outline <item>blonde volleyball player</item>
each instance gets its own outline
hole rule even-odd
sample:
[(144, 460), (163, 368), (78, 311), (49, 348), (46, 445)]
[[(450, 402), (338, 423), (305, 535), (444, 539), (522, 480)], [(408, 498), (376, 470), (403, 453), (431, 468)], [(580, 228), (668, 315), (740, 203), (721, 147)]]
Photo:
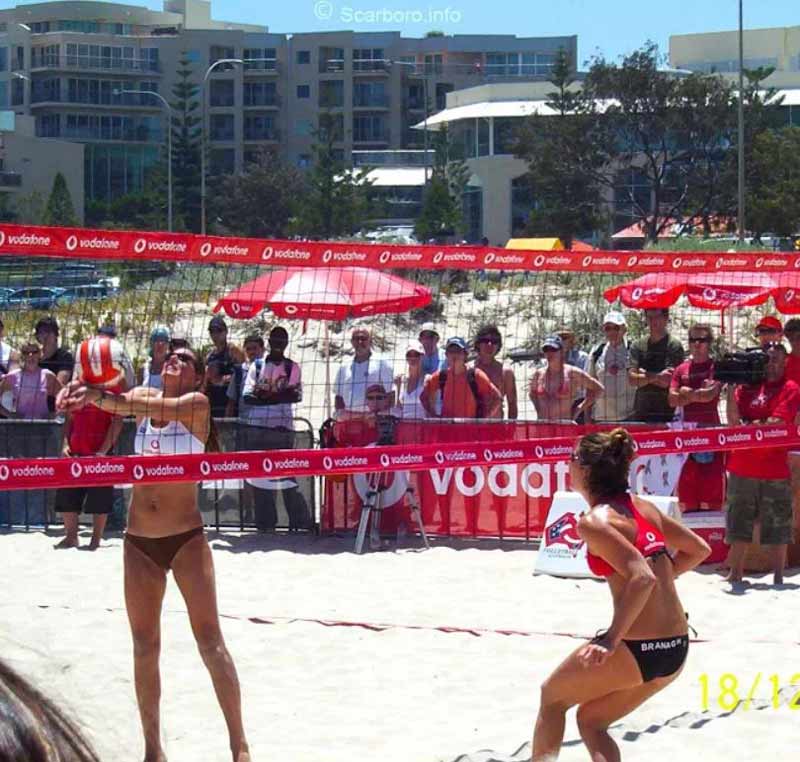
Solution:
[[(233, 762), (249, 762), (250, 756), (242, 724), (240, 689), (236, 671), (220, 630), (212, 555), (204, 534), (195, 483), (134, 484), (124, 548), (125, 600), (133, 638), (135, 685), (145, 743), (145, 762), (166, 762), (160, 738), (160, 675), (159, 668), (161, 607), (168, 573), (170, 569), (186, 603), (193, 634), (210, 676), (227, 725)], [(197, 391), (204, 377), (203, 365), (188, 347), (170, 352), (162, 371), (162, 391), (139, 386), (121, 395), (74, 381), (59, 394), (58, 408), (69, 413), (90, 405), (117, 416), (137, 416), (136, 451), (142, 455), (203, 453), (212, 432), (208, 397)]]

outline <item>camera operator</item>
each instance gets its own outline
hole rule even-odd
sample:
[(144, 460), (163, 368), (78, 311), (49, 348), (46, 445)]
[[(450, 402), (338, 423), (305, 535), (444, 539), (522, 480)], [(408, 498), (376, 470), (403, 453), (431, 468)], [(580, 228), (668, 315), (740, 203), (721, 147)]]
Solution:
[[(709, 354), (714, 336), (710, 324), (696, 323), (689, 328), (688, 339), (690, 358), (678, 365), (673, 374), (668, 400), (670, 406), (680, 411), (683, 421), (701, 426), (720, 426), (718, 404), (722, 385), (714, 379), (714, 363)], [(686, 512), (696, 510), (720, 510), (724, 501), (725, 480), (724, 469), (724, 453), (720, 452), (690, 453), (681, 471), (677, 489), (677, 494), (681, 510)]]
[[(728, 561), (730, 568), (728, 580), (733, 583), (742, 583), (746, 546), (752, 539), (754, 523), (758, 518), (761, 527), (760, 544), (772, 546), (774, 584), (782, 584), (788, 544), (792, 538), (792, 504), (789, 478), (788, 447), (732, 450), (728, 457), (727, 531), (725, 540), (731, 547)], [(786, 349), (781, 343), (775, 342), (763, 347), (768, 357), (765, 381), (755, 384), (728, 385), (726, 390), (728, 423), (732, 425), (755, 423), (795, 423), (800, 409), (800, 388), (795, 382), (785, 378)]]

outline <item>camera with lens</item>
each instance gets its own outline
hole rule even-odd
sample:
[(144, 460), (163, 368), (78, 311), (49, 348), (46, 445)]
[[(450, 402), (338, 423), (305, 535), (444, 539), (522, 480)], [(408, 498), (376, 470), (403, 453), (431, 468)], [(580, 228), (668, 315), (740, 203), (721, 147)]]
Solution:
[(719, 382), (740, 385), (758, 385), (766, 381), (766, 369), (768, 362), (768, 355), (762, 348), (749, 348), (748, 349), (725, 353), (722, 357), (714, 362), (714, 379)]
[(377, 441), (377, 445), (392, 445), (396, 444), (396, 428), (399, 420), (396, 416), (388, 414), (380, 413), (375, 416), (378, 436)]

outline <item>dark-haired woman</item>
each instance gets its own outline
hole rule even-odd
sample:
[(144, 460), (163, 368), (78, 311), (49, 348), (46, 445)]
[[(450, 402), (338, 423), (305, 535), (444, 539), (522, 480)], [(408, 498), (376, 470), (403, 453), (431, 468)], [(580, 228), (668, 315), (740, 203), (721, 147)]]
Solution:
[[(483, 371), (500, 392), (503, 399), (507, 401), (507, 419), (518, 419), (518, 409), (516, 382), (513, 370), (503, 365), (496, 357), (502, 347), (502, 337), (496, 325), (490, 324), (482, 327), (478, 330), (474, 345), (477, 352), (477, 356), (474, 362), (474, 367)], [(497, 408), (491, 417), (503, 419), (503, 401)]]
[(57, 705), (0, 659), (0, 760), (34, 762), (99, 762), (99, 758), (74, 722), (60, 710)]
[[(240, 690), (236, 671), (220, 631), (212, 556), (203, 531), (203, 523), (197, 501), (196, 483), (134, 484), (124, 545), (125, 600), (133, 638), (136, 693), (145, 739), (145, 762), (164, 762), (166, 758), (160, 742), (160, 681), (159, 664), (160, 642), (160, 613), (168, 573), (171, 569), (187, 606), (192, 630), (204, 663), (208, 669), (226, 721), (233, 762), (248, 762), (250, 758), (242, 724)], [(204, 453), (210, 434), (210, 406), (207, 396), (197, 391), (204, 377), (202, 364), (187, 347), (169, 353), (162, 371), (162, 391), (141, 386), (121, 395), (72, 382), (59, 396), (59, 408), (68, 412), (89, 404), (116, 415), (137, 415), (136, 452), (148, 456)]]
[[(620, 427), (609, 433), (592, 433), (581, 438), (571, 458), (570, 474), (572, 487), (584, 497), (591, 509), (579, 519), (578, 532), (587, 544), (589, 565), (594, 573), (607, 579), (615, 608), (609, 628), (568, 656), (542, 686), (540, 708), (534, 731), (532, 762), (551, 762), (556, 759), (562, 743), (566, 711), (576, 705), (578, 729), (593, 762), (619, 762), (621, 753), (608, 732), (609, 727), (677, 678), (684, 664), (688, 650), (687, 619), (675, 588), (674, 577), (699, 565), (711, 550), (701, 538), (663, 514), (652, 504), (628, 493), (628, 472), (634, 453), (632, 437)], [(667, 553), (667, 546), (676, 551), (672, 557)]]

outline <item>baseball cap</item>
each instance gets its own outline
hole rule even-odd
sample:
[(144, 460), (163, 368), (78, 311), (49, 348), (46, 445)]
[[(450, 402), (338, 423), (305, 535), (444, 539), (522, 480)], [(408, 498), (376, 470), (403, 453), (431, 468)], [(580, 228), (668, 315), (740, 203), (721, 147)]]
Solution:
[(604, 317), (603, 321), (603, 325), (610, 324), (618, 326), (625, 326), (626, 322), (623, 314), (619, 311), (609, 311)]
[(448, 339), (446, 343), (446, 348), (449, 348), (451, 346), (456, 346), (461, 349), (465, 351), (467, 350), (467, 344), (464, 338), (455, 336)]
[(216, 329), (221, 330), (227, 330), (227, 326), (224, 320), (221, 316), (217, 315), (212, 318), (209, 323), (208, 328), (209, 331)]
[(563, 349), (563, 343), (560, 337), (555, 335), (553, 335), (545, 338), (541, 346), (542, 350), (549, 348), (560, 350)]
[(404, 354), (405, 357), (409, 352), (415, 352), (421, 355), (425, 355), (425, 351), (423, 346), (420, 341), (415, 340), (411, 340), (407, 342)]
[(111, 338), (117, 338), (117, 332), (116, 327), (112, 324), (99, 326), (96, 332), (98, 335), (107, 336)]
[(150, 343), (151, 345), (157, 341), (161, 341), (170, 342), (170, 334), (169, 330), (165, 327), (161, 326), (153, 329), (150, 335)]
[(437, 331), (433, 322), (426, 322), (422, 324), (420, 331), (420, 335), (423, 333), (432, 333), (439, 337), (440, 335), (438, 331)]
[(783, 332), (783, 326), (780, 320), (774, 316), (766, 315), (761, 318), (756, 327), (756, 331), (760, 328), (767, 328), (779, 332)]

